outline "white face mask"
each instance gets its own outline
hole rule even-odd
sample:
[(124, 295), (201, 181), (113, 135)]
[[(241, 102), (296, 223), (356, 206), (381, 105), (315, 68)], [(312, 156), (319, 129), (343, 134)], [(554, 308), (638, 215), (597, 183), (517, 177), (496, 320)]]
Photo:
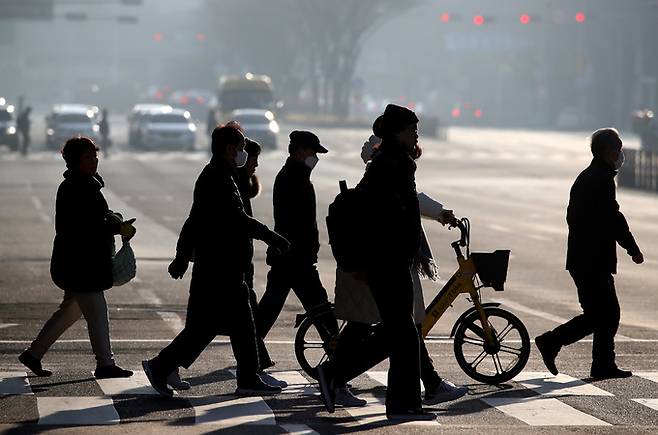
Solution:
[(318, 155), (310, 155), (312, 156), (308, 156), (304, 161), (305, 164), (311, 169), (313, 169), (316, 165), (318, 163), (319, 159), (317, 156)]
[(615, 170), (619, 170), (623, 165), (625, 160), (625, 156), (623, 151), (621, 151), (617, 160), (615, 161), (613, 165)]
[(245, 165), (247, 161), (248, 157), (248, 153), (246, 151), (242, 150), (238, 150), (235, 158), (235, 162), (237, 167), (241, 167)]

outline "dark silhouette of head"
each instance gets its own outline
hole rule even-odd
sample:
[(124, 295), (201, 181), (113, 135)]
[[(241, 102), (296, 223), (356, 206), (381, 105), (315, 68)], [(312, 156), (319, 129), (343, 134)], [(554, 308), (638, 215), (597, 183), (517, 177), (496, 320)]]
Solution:
[(614, 128), (602, 128), (595, 131), (591, 136), (591, 151), (594, 158), (605, 162), (610, 166), (616, 169), (615, 166), (615, 162), (619, 159), (622, 152), (622, 148), (623, 144), (618, 131)]
[(388, 104), (383, 115), (377, 118), (373, 124), (373, 133), (382, 139), (382, 146), (386, 147), (393, 146), (402, 146), (412, 158), (416, 159), (421, 156), (422, 150), (418, 143), (418, 133), (417, 126), (419, 119), (413, 111), (405, 107), (393, 104)]
[(99, 148), (90, 138), (82, 136), (78, 137), (70, 138), (65, 144), (62, 150), (62, 155), (66, 163), (66, 167), (70, 169), (78, 169), (82, 157), (86, 152), (91, 151), (98, 152)]

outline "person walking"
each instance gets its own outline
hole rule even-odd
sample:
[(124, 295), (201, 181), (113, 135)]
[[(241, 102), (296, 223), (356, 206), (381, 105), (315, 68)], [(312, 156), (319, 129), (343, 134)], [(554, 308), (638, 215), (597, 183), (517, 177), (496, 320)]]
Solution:
[(27, 349), (19, 357), (19, 361), (38, 376), (50, 376), (52, 372), (42, 368), (41, 361), (46, 352), (59, 337), (83, 315), (86, 321), (90, 340), (97, 364), (94, 374), (96, 378), (130, 377), (134, 372), (116, 366), (111, 347), (108, 311), (104, 291), (113, 286), (112, 265), (114, 235), (120, 234), (126, 241), (132, 238), (136, 230), (132, 224), (134, 220), (124, 221), (121, 215), (110, 210), (101, 190), (104, 186), (104, 181), (98, 173), (98, 147), (91, 139), (83, 137), (69, 139), (65, 144), (62, 152), (67, 168), (56, 196), (55, 235), (50, 266), (52, 280), (64, 293), (62, 302)]
[(167, 269), (173, 279), (183, 278), (190, 261), (194, 260), (185, 327), (168, 346), (152, 359), (143, 361), (142, 366), (152, 386), (162, 395), (171, 397), (174, 393), (167, 385), (167, 377), (179, 367), (189, 367), (217, 335), (228, 335), (237, 364), (237, 394), (244, 395), (276, 394), (282, 389), (268, 384), (258, 376), (259, 365), (255, 326), (249, 299), (249, 290), (245, 282), (245, 273), (250, 260), (250, 242), (252, 238), (264, 241), (274, 250), (284, 252), (289, 249), (289, 241), (246, 214), (235, 179), (235, 170), (245, 164), (248, 156), (244, 149), (244, 137), (238, 128), (223, 126), (215, 129), (212, 135), (212, 157), (195, 183), (193, 204), (179, 236), (175, 257)]
[[(382, 122), (382, 142), (357, 188), (361, 190), (373, 219), (368, 219), (369, 231), (376, 236), (369, 238), (371, 256), (367, 258), (366, 270), (360, 272), (371, 291), (381, 318), (381, 326), (389, 357), (388, 384), (386, 398), (386, 412), (389, 419), (398, 421), (413, 420), (433, 420), (437, 415), (424, 411), (421, 406), (419, 337), (413, 318), (413, 282), (411, 271), (413, 261), (420, 249), (421, 239), (420, 211), (415, 182), (416, 165), (413, 159), (419, 155), (418, 138), (418, 118), (414, 112), (405, 107), (389, 104), (384, 111)], [(365, 345), (341, 346), (340, 341), (333, 359), (320, 365), (318, 369), (321, 397), (329, 413), (334, 411), (334, 386), (346, 383), (351, 377), (353, 359), (360, 359), (374, 350)]]
[(107, 158), (109, 157), (109, 149), (112, 144), (110, 137), (110, 131), (109, 116), (108, 111), (105, 107), (102, 111), (101, 119), (99, 123), (99, 132), (101, 139), (101, 147), (104, 157)]
[(31, 111), (31, 106), (27, 106), (18, 116), (16, 122), (16, 127), (19, 134), (21, 138), (21, 154), (25, 156), (28, 152), (31, 141), (30, 128), (31, 130), (31, 121), (30, 117)]
[[(270, 268), (267, 278), (266, 289), (258, 305), (257, 327), (259, 336), (264, 339), (274, 324), (282, 310), (286, 299), (292, 288), (306, 311), (329, 302), (327, 293), (322, 283), (316, 266), (320, 244), (316, 215), (316, 198), (314, 188), (310, 178), (312, 171), (319, 160), (318, 155), (329, 152), (313, 132), (296, 130), (290, 133), (289, 156), (275, 179), (273, 190), (274, 229), (291, 242), (291, 250), (283, 255), (268, 248), (266, 261)], [(338, 333), (338, 327), (335, 318), (330, 314), (319, 320), (323, 325), (319, 328), (325, 341)]]
[(637, 265), (644, 262), (643, 255), (616, 200), (616, 187), (614, 178), (624, 162), (623, 143), (616, 129), (604, 128), (594, 132), (591, 137), (591, 150), (593, 158), (589, 166), (579, 174), (571, 188), (567, 216), (569, 230), (566, 266), (577, 288), (578, 297), (583, 313), (550, 331), (536, 337), (535, 342), (546, 366), (552, 374), (557, 375), (558, 371), (555, 361), (561, 347), (575, 343), (588, 335), (593, 334), (591, 377), (597, 379), (630, 377), (632, 373), (617, 366), (615, 361), (614, 340), (620, 322), (620, 309), (613, 276), (617, 270), (616, 244), (620, 245)]

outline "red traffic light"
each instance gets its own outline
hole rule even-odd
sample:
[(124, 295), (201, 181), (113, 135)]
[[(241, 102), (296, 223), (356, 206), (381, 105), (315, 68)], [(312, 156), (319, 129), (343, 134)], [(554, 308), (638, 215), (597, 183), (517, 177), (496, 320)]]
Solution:
[(163, 34), (160, 32), (156, 32), (153, 36), (154, 41), (158, 42), (162, 41), (163, 37)]
[(445, 12), (440, 15), (440, 20), (445, 23), (449, 22), (451, 19), (451, 15), (448, 13)]
[(526, 25), (530, 23), (531, 21), (531, 16), (527, 14), (521, 14), (519, 18), (519, 22), (524, 25)]
[(473, 17), (473, 22), (476, 26), (480, 26), (484, 24), (485, 23), (485, 19), (484, 16), (480, 15), (477, 15)]
[(586, 17), (585, 13), (581, 11), (581, 12), (576, 13), (575, 18), (575, 20), (579, 23), (583, 23), (586, 21)]

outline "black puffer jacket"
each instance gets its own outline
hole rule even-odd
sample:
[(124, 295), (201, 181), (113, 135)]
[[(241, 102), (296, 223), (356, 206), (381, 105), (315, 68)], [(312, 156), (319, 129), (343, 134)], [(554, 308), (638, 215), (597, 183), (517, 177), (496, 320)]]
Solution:
[(641, 252), (633, 236), (616, 200), (616, 189), (614, 178), (617, 172), (611, 168), (602, 160), (595, 158), (587, 168), (581, 172), (571, 188), (569, 205), (567, 211), (567, 222), (569, 227), (568, 246), (566, 268), (571, 271), (591, 271), (607, 273), (616, 273), (617, 258), (616, 253), (616, 244), (619, 243), (631, 256)]
[(369, 216), (366, 224), (372, 236), (369, 241), (372, 245), (370, 263), (374, 265), (405, 265), (410, 266), (420, 247), (421, 233), (420, 212), (415, 182), (416, 165), (412, 158), (398, 146), (383, 144), (375, 155), (357, 188), (361, 189), (368, 202)]
[(310, 179), (311, 169), (302, 162), (288, 158), (285, 164), (276, 176), (273, 188), (273, 202), (274, 230), (290, 242), (291, 248), (289, 252), (283, 255), (275, 254), (268, 248), (267, 263), (273, 265), (282, 262), (293, 262), (297, 264), (313, 264), (317, 263), (319, 247), (319, 235), (316, 217), (316, 197), (313, 185)]
[(105, 185), (100, 175), (88, 176), (68, 169), (64, 174), (64, 180), (60, 185), (56, 196), (55, 235), (50, 267), (53, 282), (63, 290), (79, 292), (89, 292), (106, 290), (112, 287), (112, 262), (113, 236), (118, 233), (121, 220), (114, 216), (100, 190)]

